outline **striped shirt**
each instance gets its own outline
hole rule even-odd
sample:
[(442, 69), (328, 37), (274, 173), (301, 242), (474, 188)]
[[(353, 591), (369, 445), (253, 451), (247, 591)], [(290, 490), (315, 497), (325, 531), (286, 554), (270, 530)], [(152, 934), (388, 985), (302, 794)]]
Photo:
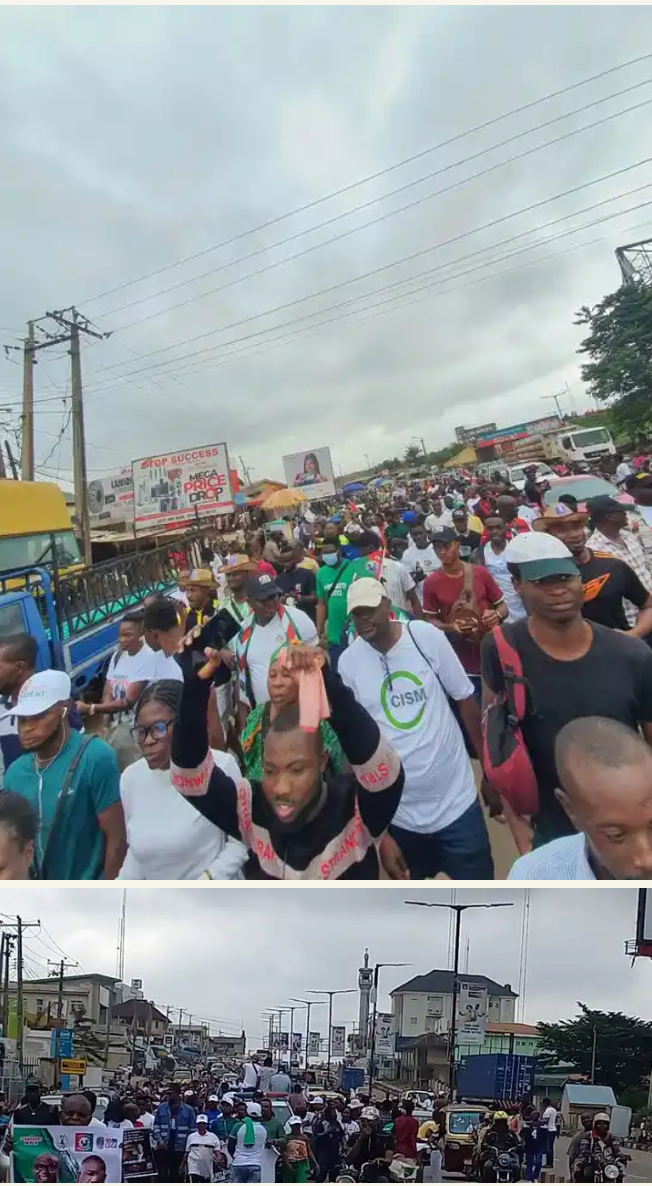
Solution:
[[(630, 532), (625, 530), (621, 531), (618, 541), (612, 540), (596, 529), (592, 533), (587, 541), (587, 547), (594, 551), (601, 552), (620, 559), (626, 563), (633, 570), (649, 593), (652, 593), (652, 576), (645, 559), (643, 548), (639, 540)], [(639, 609), (629, 601), (623, 598), (623, 606), (629, 627), (635, 626)]]
[(555, 880), (596, 880), (588, 859), (585, 836), (582, 832), (573, 835), (557, 839), (518, 858), (508, 874), (508, 880), (540, 881)]
[(408, 568), (398, 561), (384, 556), (382, 563), (380, 575), (380, 580), (386, 591), (387, 596), (391, 603), (406, 612), (410, 611), (410, 606), (405, 595), (415, 588), (415, 582)]

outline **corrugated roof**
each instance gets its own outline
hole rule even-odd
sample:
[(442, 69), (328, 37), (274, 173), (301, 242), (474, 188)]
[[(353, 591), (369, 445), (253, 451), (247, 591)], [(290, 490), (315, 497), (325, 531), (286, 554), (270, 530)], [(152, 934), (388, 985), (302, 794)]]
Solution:
[(517, 1036), (538, 1036), (539, 1032), (538, 1027), (523, 1023), (487, 1023), (486, 1030), (488, 1033), (501, 1034), (513, 1034)]
[[(390, 996), (408, 992), (421, 993), (433, 993), (452, 994), (454, 974), (451, 970), (433, 970), (428, 973), (414, 978), (392, 990)], [(464, 974), (461, 979), (479, 987), (486, 988), (490, 995), (515, 998), (519, 995), (514, 993), (510, 985), (501, 985), (491, 979), (481, 975), (471, 975)]]
[(567, 1084), (564, 1089), (564, 1096), (571, 1105), (603, 1106), (615, 1106), (617, 1101), (613, 1091), (611, 1087), (585, 1084)]

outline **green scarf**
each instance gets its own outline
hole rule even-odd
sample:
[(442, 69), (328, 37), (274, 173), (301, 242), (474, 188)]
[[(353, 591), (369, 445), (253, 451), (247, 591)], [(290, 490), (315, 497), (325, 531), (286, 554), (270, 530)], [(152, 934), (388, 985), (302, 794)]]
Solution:
[(244, 1147), (251, 1147), (255, 1145), (255, 1134), (253, 1121), (248, 1115), (243, 1121), (245, 1130), (245, 1134), (243, 1140)]

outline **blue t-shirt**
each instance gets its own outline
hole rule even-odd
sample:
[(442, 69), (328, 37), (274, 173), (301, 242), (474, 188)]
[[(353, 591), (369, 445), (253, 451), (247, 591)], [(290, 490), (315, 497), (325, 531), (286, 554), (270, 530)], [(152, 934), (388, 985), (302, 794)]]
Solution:
[[(53, 843), (47, 849), (46, 877), (50, 880), (102, 879), (106, 843), (97, 817), (114, 804), (120, 802), (120, 776), (117, 758), (110, 746), (98, 737), (91, 737), (74, 773), (71, 787), (60, 812)], [(36, 772), (34, 754), (24, 754), (12, 763), (4, 778), (4, 790), (17, 792), (30, 802), (39, 816), (41, 823), (36, 846), (37, 857), (39, 866), (47, 846), (60, 791), (74, 756), (87, 739), (76, 731), (72, 733), (58, 757), (41, 774)]]

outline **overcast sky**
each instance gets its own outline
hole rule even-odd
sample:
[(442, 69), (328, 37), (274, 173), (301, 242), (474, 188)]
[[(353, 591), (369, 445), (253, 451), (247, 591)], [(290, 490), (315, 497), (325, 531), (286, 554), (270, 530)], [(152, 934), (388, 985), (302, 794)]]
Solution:
[[(306, 996), (308, 990), (355, 988), (365, 945), (369, 947), (371, 963), (393, 961), (412, 965), (403, 969), (381, 970), (379, 1009), (389, 1008), (388, 991), (414, 976), (447, 965), (449, 911), (408, 907), (403, 900), (450, 901), (449, 890), (380, 888), (353, 890), (337, 887), (331, 890), (239, 889), (128, 890), (125, 979), (142, 978), (146, 998), (222, 1022), (224, 1031), (237, 1032), (242, 1023), (254, 1044), (262, 1033), (260, 1012)], [(578, 1000), (594, 1008), (622, 1011), (652, 1019), (652, 966), (643, 959), (632, 969), (623, 947), (635, 935), (636, 889), (551, 890), (532, 888), (525, 1020), (531, 1023), (574, 1016)], [(25, 920), (40, 919), (48, 931), (26, 933), (26, 957), (31, 971), (42, 974), (42, 961), (56, 954), (52, 939), (86, 971), (115, 975), (118, 926), (122, 895), (118, 889), (86, 888), (82, 891), (7, 886), (2, 893), (2, 913), (20, 913)], [(457, 902), (513, 902), (513, 908), (466, 912), (461, 950), (470, 936), (469, 971), (518, 987), (523, 891), (510, 887), (480, 892), (457, 890)], [(335, 999), (334, 1022), (353, 1024), (357, 1017), (357, 993)], [(310, 1028), (326, 1033), (326, 1009), (314, 1008)], [(305, 1014), (297, 1014), (295, 1029), (305, 1027)]]
[[(225, 439), (257, 477), (281, 475), (281, 454), (331, 444), (337, 470), (402, 452), (415, 434), (432, 449), (452, 440), (454, 427), (496, 420), (502, 425), (554, 411), (549, 396), (564, 389), (564, 409), (586, 407), (577, 364), (574, 312), (619, 285), (614, 247), (652, 234), (652, 209), (650, 188), (626, 197), (627, 191), (652, 183), (651, 165), (631, 168), (650, 153), (652, 127), (652, 57), (429, 153), (428, 149), (491, 119), (652, 50), (652, 9), (648, 6), (500, 7), (7, 7), (0, 9), (0, 256), (0, 343), (16, 343), (28, 318), (74, 303), (113, 337), (85, 348), (89, 469), (93, 477), (146, 454)], [(70, 445), (59, 446), (68, 359), (54, 346), (37, 368), (37, 459), (48, 474), (70, 471)], [(261, 231), (249, 230), (420, 153), (422, 158)], [(21, 379), (17, 353), (0, 370), (0, 405), (16, 406)], [(511, 157), (562, 136), (562, 141), (485, 173)], [(637, 109), (575, 135), (567, 134), (632, 106)], [(169, 265), (200, 252), (202, 257), (164, 272)]]

